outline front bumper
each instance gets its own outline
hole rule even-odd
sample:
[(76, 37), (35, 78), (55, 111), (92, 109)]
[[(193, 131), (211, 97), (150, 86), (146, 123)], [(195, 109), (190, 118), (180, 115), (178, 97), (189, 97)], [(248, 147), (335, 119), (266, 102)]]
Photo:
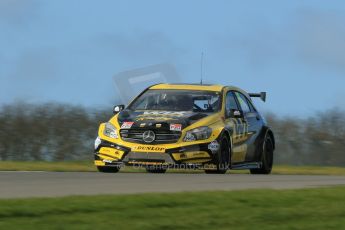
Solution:
[(212, 163), (216, 152), (217, 152), (214, 148), (214, 144), (219, 142), (215, 141), (202, 143), (180, 146), (176, 143), (173, 148), (165, 148), (158, 146), (143, 145), (129, 146), (120, 145), (103, 140), (101, 142), (95, 151), (95, 165), (99, 166), (130, 165), (147, 165), (162, 164), (166, 165), (189, 164), (199, 164)]

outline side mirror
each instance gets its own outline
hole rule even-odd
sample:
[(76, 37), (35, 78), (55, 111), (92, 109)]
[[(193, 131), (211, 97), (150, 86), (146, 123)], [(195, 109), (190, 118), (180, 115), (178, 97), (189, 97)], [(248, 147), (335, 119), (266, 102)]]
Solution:
[(243, 118), (244, 116), (243, 117), (243, 112), (241, 110), (231, 109), (228, 113), (228, 117), (233, 118)]
[(114, 106), (113, 110), (113, 114), (116, 114), (123, 110), (124, 110), (125, 106), (126, 105), (117, 105), (115, 106)]

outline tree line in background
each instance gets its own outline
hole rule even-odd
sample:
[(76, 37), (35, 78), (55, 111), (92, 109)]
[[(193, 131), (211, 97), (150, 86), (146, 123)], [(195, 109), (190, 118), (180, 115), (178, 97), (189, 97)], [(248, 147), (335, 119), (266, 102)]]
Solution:
[(0, 160), (32, 160), (55, 161), (81, 160), (92, 159), (93, 155), (93, 142), (97, 135), (98, 126), (101, 121), (106, 121), (111, 115), (111, 109), (109, 114), (102, 110), (90, 110), (81, 107), (61, 104), (50, 104), (34, 105), (21, 103), (19, 104), (3, 106), (0, 110)]
[[(88, 109), (82, 107), (59, 104), (49, 104), (35, 105), (19, 103), (12, 105), (6, 105), (0, 108), (0, 160), (31, 161), (56, 161), (89, 160), (93, 159), (93, 144), (100, 123), (108, 120), (112, 116), (111, 109), (104, 110)], [(276, 139), (275, 164), (345, 166), (345, 112), (334, 109), (305, 119), (299, 119), (276, 116), (272, 114), (267, 114), (266, 119), (274, 131)]]

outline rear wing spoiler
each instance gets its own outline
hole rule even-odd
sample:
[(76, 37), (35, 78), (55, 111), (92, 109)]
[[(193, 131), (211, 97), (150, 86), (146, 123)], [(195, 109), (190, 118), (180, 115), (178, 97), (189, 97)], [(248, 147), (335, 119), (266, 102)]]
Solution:
[(266, 99), (266, 92), (262, 92), (258, 93), (249, 93), (249, 96), (252, 97), (260, 97), (262, 101), (264, 101), (265, 103)]

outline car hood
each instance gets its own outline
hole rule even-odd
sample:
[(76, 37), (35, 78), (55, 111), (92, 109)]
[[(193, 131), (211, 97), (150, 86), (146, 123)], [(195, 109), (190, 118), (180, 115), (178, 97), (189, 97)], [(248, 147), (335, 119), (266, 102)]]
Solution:
[(137, 110), (136, 111), (130, 110), (124, 110), (118, 114), (118, 122), (121, 128), (151, 128), (149, 127), (158, 128), (179, 131), (201, 119), (206, 117), (211, 114), (205, 113), (197, 113), (189, 111), (151, 111), (145, 110), (147, 111)]

